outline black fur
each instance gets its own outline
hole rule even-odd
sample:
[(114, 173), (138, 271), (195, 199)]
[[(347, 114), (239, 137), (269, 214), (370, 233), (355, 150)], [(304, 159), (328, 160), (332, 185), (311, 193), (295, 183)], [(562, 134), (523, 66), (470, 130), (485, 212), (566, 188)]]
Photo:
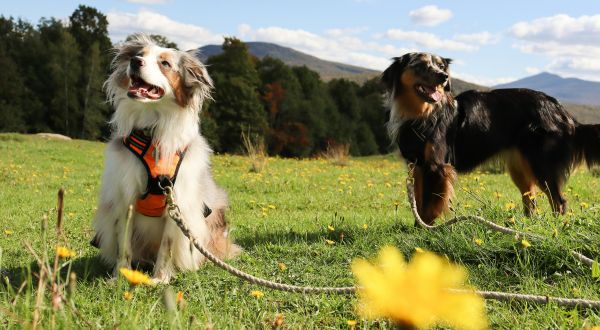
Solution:
[[(425, 213), (438, 197), (440, 180), (450, 179), (444, 165), (452, 165), (458, 173), (471, 171), (488, 159), (507, 150), (518, 152), (530, 167), (536, 184), (556, 202), (555, 212), (565, 213), (566, 201), (562, 195), (561, 190), (573, 167), (585, 160), (589, 166), (600, 164), (600, 125), (582, 125), (571, 116), (556, 99), (541, 92), (528, 89), (498, 89), (485, 92), (471, 90), (458, 95), (454, 102), (439, 102), (433, 105), (433, 111), (417, 118), (410, 118), (399, 121), (396, 138), (403, 158), (419, 167), (423, 174), (422, 205), (419, 211)], [(399, 86), (400, 77), (412, 58), (424, 58), (412, 53), (399, 58), (383, 73), (382, 81), (390, 93), (394, 87), (398, 91), (407, 86)], [(446, 91), (448, 100), (453, 100), (449, 87)], [(429, 72), (423, 72), (423, 80), (427, 81)], [(434, 212), (433, 219), (426, 219), (432, 222), (438, 214)], [(403, 109), (395, 109), (401, 113)]]

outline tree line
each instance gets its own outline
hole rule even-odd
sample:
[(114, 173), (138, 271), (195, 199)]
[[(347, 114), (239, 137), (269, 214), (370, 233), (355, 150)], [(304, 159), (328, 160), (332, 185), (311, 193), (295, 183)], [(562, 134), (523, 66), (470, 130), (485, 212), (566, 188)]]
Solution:
[[(208, 101), (201, 114), (201, 131), (216, 152), (237, 153), (243, 150), (242, 133), (265, 142), (269, 154), (287, 157), (305, 157), (319, 153), (331, 145), (349, 145), (352, 155), (367, 155), (386, 152), (389, 144), (384, 127), (386, 118), (382, 87), (375, 78), (360, 84), (344, 79), (336, 79), (326, 82), (321, 79), (318, 73), (305, 67), (291, 67), (276, 59), (268, 57), (259, 59), (250, 54), (245, 44), (236, 38), (229, 37), (224, 40), (222, 53), (207, 59), (208, 70), (215, 83), (214, 100)], [(93, 7), (80, 5), (65, 22), (52, 18), (42, 18), (36, 26), (20, 19), (0, 17), (0, 67), (4, 68), (0, 80), (0, 131), (29, 133), (54, 132), (81, 139), (106, 140), (111, 133), (107, 123), (112, 110), (105, 100), (102, 84), (109, 72), (112, 44), (108, 36), (108, 22), (105, 15)], [(178, 46), (163, 36), (153, 35), (153, 39), (161, 45), (173, 48)]]

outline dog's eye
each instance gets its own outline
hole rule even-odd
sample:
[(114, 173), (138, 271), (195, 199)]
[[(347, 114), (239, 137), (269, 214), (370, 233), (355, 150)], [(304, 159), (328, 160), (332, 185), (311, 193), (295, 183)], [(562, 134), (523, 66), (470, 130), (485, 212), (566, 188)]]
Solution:
[(171, 68), (171, 65), (168, 61), (164, 60), (161, 62), (161, 66), (162, 65), (167, 68)]

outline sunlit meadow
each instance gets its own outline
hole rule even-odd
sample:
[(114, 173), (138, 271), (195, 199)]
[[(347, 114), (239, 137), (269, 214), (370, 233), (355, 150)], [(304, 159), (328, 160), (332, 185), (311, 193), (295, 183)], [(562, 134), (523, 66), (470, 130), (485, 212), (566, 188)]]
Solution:
[[(521, 197), (507, 175), (481, 171), (459, 177), (452, 214), (479, 214), (500, 224), (550, 237), (548, 241), (524, 240), (489, 231), (480, 225), (464, 223), (436, 232), (414, 228), (405, 192), (406, 168), (396, 156), (352, 158), (346, 166), (339, 166), (323, 159), (302, 160), (270, 158), (261, 172), (251, 171), (251, 161), (243, 156), (217, 155), (213, 158), (213, 171), (217, 181), (228, 191), (231, 205), (228, 213), (232, 237), (245, 251), (232, 264), (253, 274), (286, 283), (319, 286), (346, 286), (355, 284), (350, 266), (354, 258), (374, 259), (382, 246), (395, 245), (409, 260), (416, 250), (434, 251), (465, 267), (469, 273), (468, 284), (481, 289), (571, 297), (600, 299), (600, 278), (594, 278), (591, 270), (572, 258), (567, 251), (574, 249), (597, 259), (600, 253), (600, 179), (584, 169), (577, 169), (565, 191), (570, 207), (568, 216), (551, 216), (545, 195), (530, 196), (538, 201), (541, 211), (529, 220), (521, 215)], [(70, 289), (68, 305), (54, 311), (47, 292), (40, 307), (39, 325), (43, 328), (165, 328), (291, 328), (392, 328), (387, 319), (363, 320), (355, 310), (356, 298), (349, 296), (291, 294), (273, 291), (245, 283), (210, 264), (195, 273), (178, 274), (167, 290), (165, 286), (133, 286), (124, 279), (112, 283), (89, 241), (92, 237), (91, 224), (99, 188), (104, 144), (85, 141), (52, 141), (32, 136), (0, 134), (0, 327), (21, 328), (30, 326), (34, 317), (38, 268), (35, 257), (24, 246), (28, 241), (36, 253), (53, 257), (57, 250), (53, 231), (49, 230), (45, 245), (41, 234), (42, 218), (47, 214), (51, 228), (56, 220), (56, 193), (61, 186), (65, 188), (64, 246), (76, 254), (61, 260), (64, 275), (70, 269), (77, 274), (77, 286)], [(591, 310), (487, 301), (486, 306), (491, 328), (583, 328), (600, 324), (600, 312)], [(171, 296), (176, 301), (175, 306), (162, 300)]]

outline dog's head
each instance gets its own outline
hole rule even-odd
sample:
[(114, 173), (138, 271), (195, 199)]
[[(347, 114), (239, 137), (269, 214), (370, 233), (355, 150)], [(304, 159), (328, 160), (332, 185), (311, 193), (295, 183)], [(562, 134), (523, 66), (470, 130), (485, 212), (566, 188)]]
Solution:
[(146, 34), (135, 34), (132, 38), (119, 46), (116, 51), (116, 55), (112, 63), (113, 72), (105, 84), (109, 100), (117, 107), (122, 101), (139, 108), (139, 103), (150, 109), (169, 108), (191, 109), (197, 111), (205, 98), (209, 97), (213, 86), (212, 81), (205, 67), (194, 55), (187, 52), (157, 46)]
[(399, 57), (393, 58), (394, 62), (382, 73), (381, 80), (390, 95), (394, 111), (400, 111), (399, 115), (408, 119), (426, 116), (434, 109), (436, 105), (445, 103), (451, 101), (451, 81), (449, 69), (450, 59), (427, 53), (409, 53)]

